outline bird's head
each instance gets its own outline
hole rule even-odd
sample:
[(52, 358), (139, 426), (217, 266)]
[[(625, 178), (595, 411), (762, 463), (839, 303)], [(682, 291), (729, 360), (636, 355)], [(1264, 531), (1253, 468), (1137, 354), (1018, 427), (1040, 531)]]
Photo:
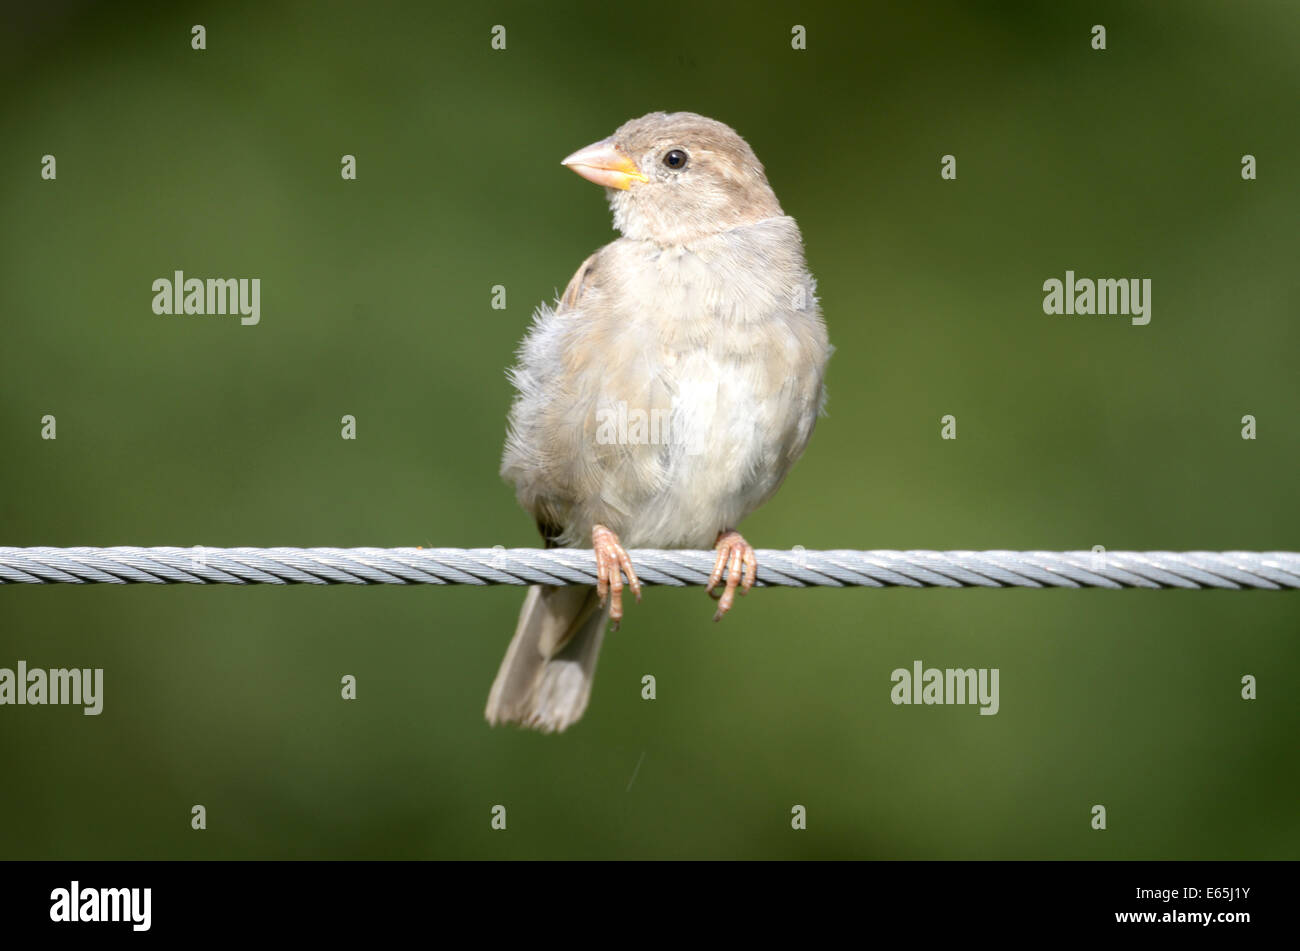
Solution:
[(626, 122), (608, 138), (580, 150), (565, 158), (562, 164), (591, 181), (606, 187), (614, 217), (614, 225), (625, 237), (668, 245), (688, 244), (695, 239), (783, 214), (753, 149), (732, 129), (723, 123), (690, 112), (655, 112)]

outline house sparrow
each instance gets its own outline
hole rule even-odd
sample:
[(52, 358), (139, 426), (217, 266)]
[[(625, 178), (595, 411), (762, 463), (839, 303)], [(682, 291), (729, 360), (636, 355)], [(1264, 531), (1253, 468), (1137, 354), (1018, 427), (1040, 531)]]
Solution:
[(716, 548), (717, 555), (708, 591), (723, 585), (714, 620), (721, 618), (756, 579), (756, 553), (735, 529), (741, 519), (773, 495), (808, 442), (825, 397), (822, 374), (831, 351), (795, 220), (784, 214), (752, 149), (731, 127), (698, 114), (657, 112), (629, 121), (610, 137), (567, 156), (562, 164), (605, 189), (621, 236), (584, 261), (553, 308), (539, 306), (510, 376), (518, 392), (511, 409), (501, 474), (515, 485), (519, 502), (535, 518), (547, 547), (593, 545), (598, 572), (597, 586), (532, 586), (487, 702), (486, 717), (490, 723), (511, 722), (548, 732), (566, 729), (586, 708), (607, 618), (616, 626), (623, 615), (623, 579), (639, 601), (641, 587), (625, 548)]

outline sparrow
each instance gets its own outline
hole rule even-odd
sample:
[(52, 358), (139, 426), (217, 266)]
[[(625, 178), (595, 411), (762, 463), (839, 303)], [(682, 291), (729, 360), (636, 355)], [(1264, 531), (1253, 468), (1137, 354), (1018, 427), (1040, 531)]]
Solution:
[(638, 601), (642, 590), (627, 548), (715, 548), (716, 557), (707, 591), (721, 590), (714, 619), (720, 619), (756, 581), (756, 552), (735, 527), (774, 494), (807, 444), (826, 398), (822, 379), (831, 349), (795, 219), (784, 214), (753, 150), (730, 126), (697, 114), (655, 112), (626, 122), (609, 137), (565, 157), (561, 164), (605, 189), (620, 237), (585, 259), (553, 307), (539, 306), (508, 376), (515, 387), (501, 469), (550, 548), (592, 545), (597, 572), (596, 586), (531, 586), (487, 702), (486, 718), (549, 732), (562, 731), (580, 718), (588, 703), (607, 620), (616, 628), (623, 615), (624, 582)]

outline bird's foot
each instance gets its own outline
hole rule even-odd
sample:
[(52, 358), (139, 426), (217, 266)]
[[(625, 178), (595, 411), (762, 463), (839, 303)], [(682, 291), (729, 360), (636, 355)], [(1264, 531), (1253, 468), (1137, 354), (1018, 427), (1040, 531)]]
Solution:
[[(714, 620), (718, 621), (731, 609), (738, 586), (742, 595), (748, 592), (756, 580), (757, 562), (755, 551), (739, 532), (728, 530), (719, 533), (715, 546), (717, 556), (707, 589), (708, 593), (719, 601)], [(719, 597), (713, 593), (715, 589), (723, 579), (724, 571), (726, 576), (724, 589)]]
[(628, 584), (639, 603), (641, 596), (641, 586), (628, 555), (620, 543), (617, 535), (605, 526), (597, 524), (593, 527), (592, 537), (597, 569), (597, 593), (603, 607), (608, 597), (610, 604), (610, 618), (613, 623), (613, 630), (617, 630), (623, 614), (622, 603), (623, 580), (621, 575), (626, 574)]

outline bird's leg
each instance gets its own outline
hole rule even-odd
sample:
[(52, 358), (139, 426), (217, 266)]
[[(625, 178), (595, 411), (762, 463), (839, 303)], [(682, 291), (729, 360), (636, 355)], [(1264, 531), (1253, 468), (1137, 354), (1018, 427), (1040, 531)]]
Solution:
[(616, 631), (622, 616), (622, 595), (623, 585), (622, 574), (627, 574), (628, 584), (639, 603), (641, 596), (641, 586), (628, 555), (621, 545), (616, 534), (604, 525), (596, 524), (591, 532), (597, 568), (597, 593), (603, 606), (608, 596), (610, 603), (610, 617)]
[(731, 609), (738, 585), (742, 595), (748, 592), (756, 580), (757, 562), (754, 548), (735, 530), (727, 530), (719, 533), (715, 545), (717, 556), (714, 567), (709, 579), (707, 590), (710, 595), (715, 597), (714, 590), (722, 580), (725, 570), (726, 574), (725, 586), (713, 620), (718, 621)]

